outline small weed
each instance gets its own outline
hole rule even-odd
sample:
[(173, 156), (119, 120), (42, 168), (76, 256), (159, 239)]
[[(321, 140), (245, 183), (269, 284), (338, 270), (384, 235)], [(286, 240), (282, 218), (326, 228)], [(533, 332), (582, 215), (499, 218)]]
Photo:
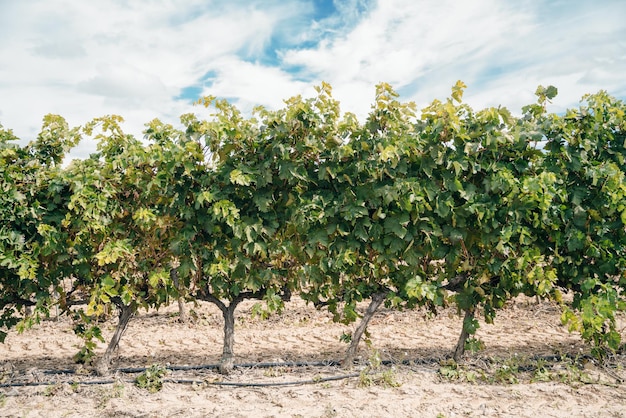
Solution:
[(269, 377), (279, 377), (284, 375), (286, 370), (282, 367), (270, 367), (265, 370), (264, 375), (264, 376)]
[(481, 382), (491, 384), (505, 384), (510, 385), (522, 382), (532, 383), (539, 382), (557, 382), (575, 386), (580, 384), (595, 383), (601, 378), (594, 382), (584, 368), (584, 362), (577, 358), (562, 357), (555, 360), (531, 359), (515, 355), (509, 358), (501, 359), (490, 359), (484, 366), (467, 364), (460, 365), (451, 360), (442, 362), (438, 371), (439, 377), (445, 380), (472, 383)]
[(458, 364), (452, 360), (442, 363), (438, 371), (440, 377), (446, 380), (451, 381), (456, 381), (472, 383), (476, 383), (477, 379), (477, 375), (474, 371), (468, 370), (464, 367)]
[(504, 364), (496, 369), (495, 374), (495, 381), (499, 383), (514, 384), (519, 383), (518, 375), (519, 371), (518, 365), (514, 364)]
[(533, 373), (533, 377), (531, 379), (531, 383), (538, 382), (547, 382), (552, 380), (552, 376), (547, 366), (545, 361), (540, 359), (537, 362), (535, 369)]
[(148, 368), (135, 379), (135, 385), (140, 388), (147, 389), (150, 393), (154, 393), (160, 391), (163, 385), (163, 377), (167, 374), (167, 369), (163, 366), (155, 364)]
[(579, 367), (576, 360), (572, 361), (564, 361), (556, 371), (553, 375), (553, 379), (566, 384), (571, 385), (575, 385), (579, 383), (590, 383), (591, 381), (589, 374)]
[(584, 371), (583, 363), (577, 358), (573, 359), (562, 357), (560, 361), (550, 364), (544, 360), (540, 359), (535, 362), (532, 366), (534, 369), (533, 377), (531, 378), (531, 382), (548, 381), (556, 381), (570, 385), (575, 385), (579, 383), (590, 383), (591, 379), (588, 373)]
[(106, 389), (102, 389), (97, 407), (99, 409), (105, 408), (110, 399), (122, 397), (124, 392), (124, 383), (117, 381), (110, 390)]
[(124, 392), (124, 388), (125, 388), (123, 383), (119, 381), (114, 384), (112, 392), (113, 396), (111, 397), (116, 398), (122, 397)]
[(44, 392), (44, 396), (51, 397), (56, 395), (62, 388), (60, 384), (53, 384), (55, 385), (51, 385), (47, 386)]
[(3, 408), (6, 404), (7, 397), (6, 396), (4, 393), (0, 393), (0, 407)]
[(373, 350), (369, 360), (369, 365), (361, 371), (359, 378), (359, 382), (358, 386), (360, 387), (381, 386), (385, 388), (394, 387), (398, 387), (401, 385), (397, 380), (396, 371), (392, 369), (382, 370), (381, 368), (382, 362), (379, 350)]
[(397, 381), (395, 372), (393, 369), (389, 369), (381, 373), (381, 375), (378, 384), (381, 385), (386, 388), (389, 387), (398, 387), (402, 385)]
[(358, 386), (361, 387), (369, 387), (374, 385), (374, 383), (373, 379), (366, 369), (365, 369), (360, 373)]

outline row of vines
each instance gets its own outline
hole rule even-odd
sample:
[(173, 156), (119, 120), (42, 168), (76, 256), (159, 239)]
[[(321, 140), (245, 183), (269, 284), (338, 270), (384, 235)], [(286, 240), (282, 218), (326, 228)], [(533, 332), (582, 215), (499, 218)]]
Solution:
[[(0, 127), (0, 340), (4, 340), (9, 328), (26, 329), (56, 306), (70, 318), (85, 344), (76, 359), (93, 362), (100, 373), (107, 373), (112, 355), (129, 321), (141, 309), (156, 309), (173, 301), (208, 301), (218, 306), (224, 317), (224, 341), (221, 370), (226, 373), (233, 367), (235, 307), (246, 298), (264, 301), (255, 310), (262, 315), (281, 310), (292, 294), (333, 313), (335, 321), (359, 322), (344, 360), (350, 365), (369, 320), (381, 305), (397, 309), (423, 308), (435, 315), (443, 306), (456, 306), (465, 319), (453, 357), (460, 358), (468, 338), (476, 332), (480, 315), (489, 323), (508, 300), (522, 294), (561, 302), (564, 323), (581, 334), (599, 355), (622, 347), (615, 315), (626, 308), (626, 123), (624, 103), (602, 92), (584, 97), (581, 106), (559, 115), (547, 112), (546, 106), (556, 94), (555, 87), (538, 87), (537, 102), (524, 107), (518, 118), (502, 107), (476, 111), (462, 101), (465, 84), (457, 82), (449, 99), (433, 102), (418, 115), (414, 103), (402, 103), (389, 84), (378, 84), (372, 110), (364, 122), (341, 110), (327, 83), (320, 85), (314, 98), (293, 97), (279, 110), (256, 109), (248, 118), (226, 101), (207, 96), (198, 102), (210, 110), (205, 120), (194, 114), (182, 115), (180, 129), (155, 119), (147, 124), (142, 141), (122, 132), (120, 116), (99, 117), (83, 127), (71, 128), (61, 116), (47, 115), (38, 138), (21, 147), (11, 130)], [(95, 362), (93, 349), (103, 340), (98, 319), (114, 306), (120, 317), (104, 355)], [(87, 159), (63, 163), (68, 152), (82, 140), (97, 140), (97, 151)], [(370, 304), (362, 315), (355, 307), (364, 300)], [(562, 293), (574, 294), (565, 304)]]

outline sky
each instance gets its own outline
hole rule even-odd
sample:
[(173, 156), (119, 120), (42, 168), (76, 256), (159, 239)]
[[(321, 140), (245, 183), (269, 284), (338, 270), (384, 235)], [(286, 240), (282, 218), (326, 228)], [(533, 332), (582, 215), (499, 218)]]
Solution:
[[(364, 121), (374, 100), (375, 85), (383, 81), (392, 85), (403, 101), (414, 101), (421, 109), (435, 99), (449, 98), (451, 87), (460, 79), (468, 85), (463, 99), (475, 109), (503, 105), (517, 115), (523, 106), (534, 102), (537, 85), (554, 85), (560, 90), (549, 110), (559, 112), (579, 105), (582, 95), (603, 90), (622, 100), (626, 99), (626, 0), (250, 0), (0, 0), (0, 124), (26, 142), (35, 138), (47, 113), (63, 115), (71, 126), (84, 125), (95, 117), (112, 114), (122, 115), (124, 131), (141, 139), (145, 124), (155, 118), (178, 127), (180, 114), (202, 111), (192, 103), (202, 95), (224, 97), (248, 115), (257, 104), (276, 110), (291, 96), (314, 97), (314, 87), (325, 81), (333, 87), (333, 96), (340, 101), (342, 111), (354, 113)], [(93, 141), (83, 141), (71, 154), (81, 159), (96, 149)]]

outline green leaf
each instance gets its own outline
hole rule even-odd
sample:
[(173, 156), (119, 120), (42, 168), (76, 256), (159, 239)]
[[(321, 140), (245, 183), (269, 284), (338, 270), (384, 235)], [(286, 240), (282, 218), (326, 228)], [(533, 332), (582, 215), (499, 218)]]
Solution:
[(403, 239), (407, 235), (408, 229), (395, 217), (385, 219), (385, 229), (396, 235), (398, 238)]
[(359, 223), (355, 227), (353, 232), (355, 236), (355, 237), (364, 242), (368, 242), (369, 236), (366, 231), (363, 225)]
[(552, 99), (557, 96), (558, 92), (558, 89), (555, 87), (551, 85), (547, 87), (545, 91), (545, 94), (548, 99)]
[(248, 174), (244, 174), (241, 170), (237, 169), (233, 169), (235, 170), (232, 170), (229, 177), (231, 182), (231, 183), (239, 185), (248, 186), (253, 183), (253, 178), (252, 176)]
[(463, 93), (465, 88), (467, 88), (467, 85), (460, 80), (458, 80), (454, 86), (452, 88), (452, 98), (456, 101), (460, 103), (462, 100)]
[(463, 328), (468, 334), (473, 335), (475, 334), (477, 330), (480, 326), (478, 320), (472, 316), (466, 316), (464, 319), (463, 324)]
[(167, 272), (163, 271), (159, 271), (157, 272), (151, 273), (148, 278), (149, 285), (153, 288), (154, 288), (158, 287), (160, 283), (167, 284), (169, 280), (169, 275)]
[(105, 287), (109, 287), (111, 288), (116, 286), (116, 282), (115, 281), (111, 276), (107, 275), (102, 281), (102, 285)]

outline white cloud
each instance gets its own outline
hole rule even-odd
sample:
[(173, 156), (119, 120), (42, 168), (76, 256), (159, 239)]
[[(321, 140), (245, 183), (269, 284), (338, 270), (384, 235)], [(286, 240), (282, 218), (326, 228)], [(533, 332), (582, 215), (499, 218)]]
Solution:
[[(293, 50), (284, 54), (285, 63), (302, 66), (335, 86), (361, 84), (369, 85), (370, 97), (373, 96), (373, 86), (380, 81), (388, 82), (399, 89), (417, 82), (420, 96), (437, 92), (441, 94), (441, 86), (445, 86), (445, 94), (457, 79), (471, 79), (490, 63), (486, 61), (494, 52), (504, 48), (508, 39), (520, 38), (531, 30), (530, 17), (524, 13), (514, 13), (500, 2), (491, 0), (460, 3), (456, 1), (437, 1), (388, 0), (379, 2), (377, 7), (351, 32), (342, 37), (320, 44), (316, 49)], [(369, 104), (362, 103), (362, 95), (357, 99), (341, 98), (360, 115), (369, 110)]]
[[(313, 95), (313, 86), (325, 80), (331, 84), (343, 110), (365, 117), (373, 101), (375, 83), (388, 82), (401, 92), (403, 100), (415, 100), (420, 106), (449, 95), (451, 86), (460, 78), (468, 84), (466, 99), (475, 108), (502, 104), (514, 111), (534, 100), (536, 86), (552, 84), (560, 89), (553, 109), (575, 105), (583, 94), (604, 89), (623, 98), (626, 94), (626, 22), (626, 2), (621, 1), (475, 0), (467, 3), (454, 0), (336, 0), (334, 13), (314, 20), (312, 12), (322, 4), (307, 0), (236, 0), (230, 1), (182, 0), (120, 1), (40, 0), (0, 1), (0, 123), (25, 139), (33, 139), (45, 113), (60, 113), (74, 125), (82, 124), (99, 115), (120, 114), (126, 119), (125, 130), (140, 137), (143, 124), (156, 117), (177, 124), (179, 114), (195, 110), (187, 100), (176, 99), (185, 87), (201, 85), (204, 75), (211, 74), (202, 92), (227, 98), (247, 112), (255, 105), (280, 107), (285, 99), (296, 94)], [(76, 154), (85, 155), (87, 145)]]
[(235, 57), (226, 57), (216, 63), (216, 81), (204, 90), (202, 94), (228, 98), (233, 101), (243, 110), (249, 112), (255, 105), (261, 105), (270, 108), (279, 108), (285, 99), (303, 93), (313, 94), (312, 85), (292, 80), (289, 74), (279, 69), (243, 61)]
[(175, 101), (182, 88), (195, 83), (208, 71), (216, 68), (217, 61), (237, 53), (256, 55), (267, 43), (277, 22), (297, 13), (296, 9), (280, 2), (267, 3), (272, 7), (264, 8), (249, 2), (163, 1), (144, 2), (100, 1), (96, 2), (27, 0), (22, 2), (0, 2), (1, 23), (0, 34), (7, 42), (0, 43), (0, 54), (6, 58), (0, 66), (0, 107), (3, 125), (14, 129), (17, 135), (32, 140), (39, 128), (41, 119), (45, 113), (58, 113), (81, 125), (93, 117), (108, 114), (121, 114), (127, 121), (125, 129), (139, 137), (144, 124), (156, 116), (176, 123), (180, 112), (189, 111), (191, 106)]
[(122, 98), (127, 99), (136, 104), (142, 104), (141, 98), (160, 98), (165, 101), (171, 94), (175, 94), (175, 91), (168, 92), (166, 87), (159, 77), (151, 73), (144, 72), (143, 70), (126, 65), (112, 65), (107, 63), (98, 68), (96, 75), (84, 81), (78, 82), (77, 87), (78, 91), (99, 96), (106, 98)]
[[(480, 0), (470, 2), (446, 1), (387, 0), (379, 2), (351, 33), (321, 43), (315, 48), (288, 51), (283, 55), (286, 63), (307, 68), (312, 76), (329, 81), (340, 92), (343, 86), (368, 85), (372, 96), (374, 84), (384, 80), (407, 94), (403, 98), (426, 104), (436, 97), (448, 97), (452, 85), (460, 78), (469, 85), (466, 97), (471, 104), (481, 106), (506, 105), (515, 111), (534, 100), (534, 91), (539, 84), (554, 84), (562, 90), (558, 102), (574, 104), (585, 91), (594, 91), (601, 87), (623, 93), (626, 46), (626, 25), (622, 19), (626, 14), (626, 2), (597, 2), (580, 11), (573, 2), (554, 3), (548, 8), (547, 2)], [(345, 88), (348, 95), (339, 99), (362, 116), (370, 106), (363, 102), (363, 94), (355, 94), (354, 88)]]

